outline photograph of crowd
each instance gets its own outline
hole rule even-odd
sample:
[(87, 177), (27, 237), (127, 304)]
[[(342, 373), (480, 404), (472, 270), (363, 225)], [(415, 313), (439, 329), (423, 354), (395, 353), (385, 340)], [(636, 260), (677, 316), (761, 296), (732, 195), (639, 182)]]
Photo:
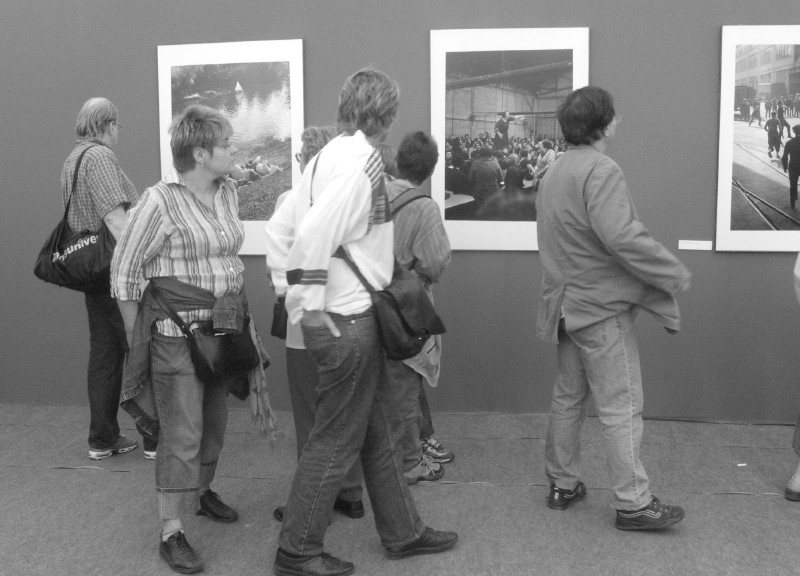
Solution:
[(302, 131), (302, 91), (295, 85), (302, 82), (301, 57), (301, 41), (289, 41), (170, 46), (159, 46), (159, 86), (161, 102), (162, 146), (162, 178), (172, 182), (177, 176), (172, 166), (168, 131), (173, 118), (181, 114), (187, 106), (199, 104), (218, 110), (230, 123), (234, 130), (231, 142), (235, 148), (236, 171), (231, 173), (236, 185), (239, 202), (239, 215), (247, 228), (253, 228), (254, 242), (246, 241), (241, 253), (261, 253), (259, 237), (263, 224), (273, 213), (277, 197), (291, 188), (295, 177), (292, 158), (296, 152), (291, 135)]
[(797, 251), (800, 247), (800, 213), (797, 208), (797, 182), (800, 175), (800, 43), (800, 26), (769, 26), (765, 27), (723, 27), (723, 58), (720, 136), (720, 165), (717, 224), (717, 250), (766, 251)]
[[(441, 58), (441, 76), (432, 83), (432, 104), (433, 132), (440, 130), (444, 161), (436, 170), (440, 176), (445, 223), (448, 229), (465, 229), (472, 245), (477, 241), (482, 247), (491, 245), (493, 249), (535, 249), (527, 238), (519, 242), (519, 235), (532, 235), (535, 244), (536, 196), (540, 181), (566, 148), (556, 117), (557, 108), (570, 92), (584, 84), (588, 75), (588, 30), (569, 28), (570, 34), (553, 34), (554, 29), (509, 30), (469, 30), (470, 42), (462, 46), (446, 31), (432, 31), (432, 59)], [(474, 33), (481, 33), (483, 38), (477, 40)], [(580, 74), (576, 80), (576, 63)]]

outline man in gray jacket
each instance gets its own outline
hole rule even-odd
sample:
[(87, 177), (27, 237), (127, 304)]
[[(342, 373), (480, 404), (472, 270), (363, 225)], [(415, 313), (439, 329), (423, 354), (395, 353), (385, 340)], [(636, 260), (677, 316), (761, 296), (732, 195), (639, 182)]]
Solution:
[(551, 483), (547, 506), (561, 510), (586, 496), (586, 488), (579, 478), (580, 454), (579, 437), (588, 398), (593, 395), (607, 445), (607, 467), (615, 496), (616, 528), (628, 530), (660, 529), (679, 522), (684, 516), (683, 508), (663, 504), (649, 492), (648, 479), (639, 457), (643, 426), (642, 420), (643, 398), (638, 348), (633, 324), (638, 308), (650, 312), (671, 333), (679, 329), (680, 316), (675, 296), (689, 287), (690, 273), (664, 246), (654, 240), (639, 221), (620, 167), (604, 154), (622, 117), (615, 114), (612, 96), (604, 90), (590, 86), (573, 91), (558, 110), (559, 123), (570, 148), (543, 178), (537, 202), (538, 238), (543, 278), (536, 335), (544, 340), (558, 344), (558, 373), (554, 385), (546, 447), (546, 473)]

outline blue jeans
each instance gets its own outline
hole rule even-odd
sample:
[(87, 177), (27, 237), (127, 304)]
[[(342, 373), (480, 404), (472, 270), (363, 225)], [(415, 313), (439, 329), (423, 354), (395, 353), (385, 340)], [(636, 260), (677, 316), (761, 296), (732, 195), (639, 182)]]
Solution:
[(228, 416), (227, 403), (227, 388), (224, 382), (216, 384), (204, 384), (196, 376), (186, 338), (152, 334), (151, 347), (151, 375), (159, 426), (159, 435), (155, 471), (156, 489), (159, 495), (160, 518), (164, 520), (180, 518), (188, 514), (194, 514), (199, 507), (197, 495), (209, 489), (216, 471), (217, 461), (223, 445)]
[[(286, 353), (288, 381), (296, 434), (296, 442), (297, 456), (299, 460), (314, 424), (316, 408), (318, 375), (316, 365), (306, 349), (287, 348)], [(346, 476), (338, 497), (343, 500), (352, 502), (362, 500), (363, 494), (361, 465), (357, 460)]]
[(546, 474), (550, 481), (558, 487), (570, 490), (576, 486), (580, 476), (580, 434), (590, 393), (594, 397), (598, 415), (606, 441), (608, 474), (615, 496), (613, 507), (619, 510), (635, 510), (648, 505), (651, 498), (648, 478), (639, 458), (643, 427), (642, 417), (643, 399), (638, 347), (631, 312), (625, 312), (584, 328), (570, 332), (564, 328), (563, 321), (559, 329), (558, 360), (558, 373), (554, 384), (546, 446)]
[(422, 460), (422, 450), (419, 442), (422, 423), (422, 417), (420, 397), (424, 392), (422, 386), (422, 376), (403, 362), (387, 359), (387, 370), (391, 384), (389, 389), (402, 423), (402, 432), (397, 447), (401, 455), (404, 471), (410, 471)]
[(88, 441), (90, 448), (98, 450), (108, 449), (119, 439), (120, 431), (117, 416), (119, 406), (124, 360), (128, 348), (123, 321), (116, 302), (108, 293), (85, 293), (85, 303), (87, 311), (90, 336), (90, 345), (87, 384), (90, 410), (90, 424)]
[(403, 474), (400, 455), (396, 448), (402, 432), (400, 418), (391, 400), (384, 352), (379, 341), (377, 323), (371, 311), (350, 316), (330, 314), (342, 335), (336, 339), (324, 325), (302, 324), (305, 344), (318, 369), (317, 406), (314, 425), (300, 458), (292, 484), (279, 540), (280, 547), (289, 553), (312, 557), (322, 553), (334, 501), (349, 470), (360, 456), (366, 487), (371, 501), (378, 533), (384, 546), (401, 546), (415, 541), (425, 530)]

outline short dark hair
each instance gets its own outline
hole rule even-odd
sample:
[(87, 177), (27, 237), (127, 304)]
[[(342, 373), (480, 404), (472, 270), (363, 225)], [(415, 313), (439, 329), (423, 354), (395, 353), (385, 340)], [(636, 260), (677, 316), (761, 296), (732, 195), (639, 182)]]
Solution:
[(523, 179), (522, 174), (519, 168), (515, 166), (510, 166), (507, 170), (505, 176), (504, 181), (506, 189), (511, 190), (522, 189), (523, 185)]
[(407, 134), (402, 140), (397, 151), (396, 158), (397, 170), (399, 177), (406, 179), (416, 185), (420, 184), (430, 177), (437, 163), (439, 154), (437, 144), (431, 136), (421, 131), (416, 131)]
[(800, 124), (797, 124), (792, 127), (793, 134), (800, 135)]
[(210, 107), (199, 105), (193, 105), (186, 108), (183, 113), (174, 119), (171, 129), (171, 147), (174, 167), (178, 173), (182, 174), (196, 167), (196, 161), (194, 157), (194, 150), (199, 147), (206, 150), (213, 156), (213, 147), (221, 144), (233, 135), (233, 129), (229, 121), (218, 111)]
[(613, 121), (615, 114), (612, 95), (604, 89), (593, 86), (587, 86), (571, 92), (558, 109), (557, 116), (564, 138), (569, 143), (575, 145), (590, 144), (602, 138), (604, 129)]

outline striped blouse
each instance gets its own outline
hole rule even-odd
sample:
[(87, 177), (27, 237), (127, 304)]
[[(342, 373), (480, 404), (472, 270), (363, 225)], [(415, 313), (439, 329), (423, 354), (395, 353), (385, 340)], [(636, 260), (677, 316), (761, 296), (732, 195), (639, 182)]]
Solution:
[[(238, 216), (238, 197), (233, 186), (224, 181), (215, 195), (213, 209), (202, 203), (186, 186), (162, 181), (145, 191), (137, 205), (132, 209), (116, 247), (111, 270), (111, 295), (120, 300), (140, 300), (143, 281), (153, 277), (168, 276), (210, 291), (218, 298), (228, 294), (239, 294), (243, 285), (243, 265), (238, 254), (244, 238), (244, 227)], [(211, 319), (211, 310), (178, 312), (187, 323)], [(173, 322), (167, 319), (158, 323), (158, 332), (168, 336), (182, 336), (181, 332)]]

